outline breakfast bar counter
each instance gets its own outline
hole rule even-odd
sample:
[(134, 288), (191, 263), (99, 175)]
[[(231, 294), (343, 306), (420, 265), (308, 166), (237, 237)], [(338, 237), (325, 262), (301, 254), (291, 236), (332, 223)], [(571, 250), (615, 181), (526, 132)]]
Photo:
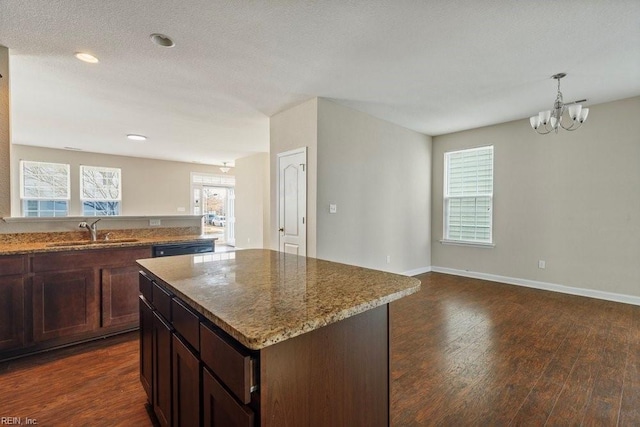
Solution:
[[(388, 303), (420, 290), (420, 281), (410, 277), (268, 250), (242, 250), (225, 253), (190, 255), (139, 260), (141, 268), (141, 379), (160, 423), (170, 425), (242, 425), (281, 426), (314, 425), (389, 425), (389, 356)], [(192, 362), (188, 368), (185, 362), (187, 355)]]

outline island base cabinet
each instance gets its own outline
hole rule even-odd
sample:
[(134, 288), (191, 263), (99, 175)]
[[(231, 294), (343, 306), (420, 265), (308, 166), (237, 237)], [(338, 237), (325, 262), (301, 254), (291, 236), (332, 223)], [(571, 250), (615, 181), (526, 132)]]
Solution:
[(172, 356), (173, 370), (173, 425), (177, 427), (191, 427), (200, 425), (200, 361), (178, 337), (174, 333), (173, 338), (173, 352)]
[(203, 416), (204, 426), (227, 427), (250, 427), (254, 426), (254, 414), (252, 410), (236, 401), (205, 367), (202, 371), (203, 397)]
[(154, 319), (153, 310), (142, 295), (139, 299), (140, 325), (140, 379), (150, 404), (154, 402), (152, 393), (153, 375), (153, 327)]
[(376, 426), (385, 427), (389, 425), (389, 357), (388, 308), (387, 304), (265, 348), (260, 351), (261, 373), (260, 377), (261, 425), (265, 427), (300, 426)]
[(172, 366), (171, 360), (172, 352), (172, 329), (157, 312), (154, 312), (153, 331), (153, 404), (154, 412), (161, 426), (172, 426)]

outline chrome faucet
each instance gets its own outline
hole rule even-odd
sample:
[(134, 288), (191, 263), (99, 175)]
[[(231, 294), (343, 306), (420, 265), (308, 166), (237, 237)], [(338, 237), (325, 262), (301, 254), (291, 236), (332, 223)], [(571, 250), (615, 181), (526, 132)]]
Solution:
[(81, 222), (79, 225), (80, 228), (85, 228), (89, 231), (91, 239), (91, 241), (97, 241), (97, 226), (96, 224), (102, 219), (100, 218), (93, 222), (93, 223), (89, 224), (85, 221)]

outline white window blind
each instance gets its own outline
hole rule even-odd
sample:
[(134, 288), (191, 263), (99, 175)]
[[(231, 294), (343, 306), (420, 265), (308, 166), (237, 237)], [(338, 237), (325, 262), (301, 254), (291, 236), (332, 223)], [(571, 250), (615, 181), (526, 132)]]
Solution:
[(103, 216), (120, 215), (120, 202), (122, 198), (121, 179), (121, 168), (113, 168), (89, 166), (80, 166), (80, 196), (82, 203), (83, 215), (88, 216)]
[(24, 200), (70, 200), (70, 168), (69, 164), (50, 163), (31, 161), (20, 161), (20, 197)]
[(211, 185), (216, 186), (235, 186), (235, 176), (231, 175), (202, 174), (196, 173), (192, 173), (192, 183), (195, 184)]
[(121, 169), (117, 168), (98, 167), (88, 166), (80, 166), (80, 186), (81, 200), (100, 201), (121, 201)]
[(483, 147), (445, 153), (444, 202), (444, 240), (472, 243), (492, 244), (492, 210), (493, 188), (493, 146)]

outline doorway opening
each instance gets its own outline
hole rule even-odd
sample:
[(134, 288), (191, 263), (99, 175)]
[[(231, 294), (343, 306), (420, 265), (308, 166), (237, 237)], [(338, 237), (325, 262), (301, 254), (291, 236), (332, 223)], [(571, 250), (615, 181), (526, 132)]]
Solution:
[(198, 174), (192, 173), (192, 211), (194, 215), (203, 215), (203, 234), (217, 238), (216, 246), (228, 245), (235, 246), (235, 177), (226, 175), (214, 175)]

